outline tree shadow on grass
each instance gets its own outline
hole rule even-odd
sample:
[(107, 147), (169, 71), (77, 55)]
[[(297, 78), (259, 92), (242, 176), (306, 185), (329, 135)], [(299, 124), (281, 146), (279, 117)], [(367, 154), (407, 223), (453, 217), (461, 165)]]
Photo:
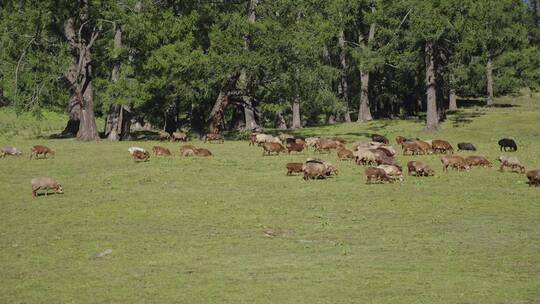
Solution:
[(467, 112), (461, 111), (453, 111), (448, 113), (447, 112), (449, 121), (451, 121), (453, 127), (460, 127), (458, 126), (469, 124), (473, 122), (475, 117), (476, 118), (480, 117), (486, 114), (484, 111)]
[[(459, 99), (458, 98), (457, 103), (458, 108), (462, 108), (483, 107), (489, 107), (487, 106), (486, 105), (486, 101), (482, 99)], [(490, 107), (499, 108), (509, 108), (520, 107), (520, 105), (505, 103), (496, 103)]]

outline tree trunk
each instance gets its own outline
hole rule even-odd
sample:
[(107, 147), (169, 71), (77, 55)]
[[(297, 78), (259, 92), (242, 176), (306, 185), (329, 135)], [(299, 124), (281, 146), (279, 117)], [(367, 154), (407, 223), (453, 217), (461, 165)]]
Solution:
[[(104, 134), (107, 138), (109, 140), (113, 141), (130, 139), (129, 137), (131, 122), (130, 107), (116, 104), (111, 104), (106, 120), (106, 126)], [(116, 55), (122, 47), (122, 31), (120, 27), (116, 27), (113, 43)], [(118, 58), (114, 58), (116, 62), (115, 63), (111, 75), (111, 82), (115, 83), (119, 80), (121, 64)], [(128, 128), (127, 130), (123, 128)]]
[(492, 60), (491, 56), (489, 56), (486, 67), (487, 88), (487, 100), (486, 102), (487, 106), (492, 106), (494, 105), (493, 92), (493, 74), (492, 76), (493, 71)]
[(338, 40), (341, 51), (340, 54), (340, 60), (342, 69), (341, 78), (341, 83), (342, 95), (345, 111), (344, 118), (345, 122), (351, 122), (349, 107), (349, 100), (348, 83), (347, 79), (348, 65), (346, 56), (345, 39), (343, 30), (341, 30), (339, 34), (339, 38)]
[(229, 103), (229, 99), (228, 95), (231, 90), (235, 88), (240, 76), (240, 72), (234, 72), (224, 83), (221, 88), (218, 96), (211, 111), (210, 116), (210, 122), (209, 131), (213, 133), (219, 133), (220, 127), (222, 124), (225, 109)]
[[(93, 32), (88, 40), (78, 37), (77, 33), (82, 31), (84, 20), (82, 23), (81, 28), (77, 31), (75, 27), (75, 22), (73, 18), (68, 18), (64, 24), (64, 32), (74, 58), (74, 63), (68, 73), (67, 77), (75, 96), (70, 101), (70, 115), (72, 110), (76, 108), (76, 104), (80, 105), (79, 128), (76, 137), (80, 140), (86, 141), (99, 140), (94, 112), (94, 99), (92, 81), (92, 71), (91, 54), (90, 49), (98, 36), (98, 32)], [(73, 108), (71, 105), (72, 101), (74, 104)]]
[(425, 131), (436, 131), (439, 126), (439, 118), (437, 110), (436, 85), (435, 71), (434, 54), (434, 48), (432, 42), (427, 42), (425, 46), (426, 79), (427, 97), (427, 107), (426, 122)]
[(302, 125), (300, 111), (300, 98), (298, 94), (296, 94), (292, 105), (292, 123), (291, 128), (294, 129), (302, 128)]
[[(359, 110), (357, 122), (365, 122), (373, 120), (372, 115), (370, 109), (369, 90), (369, 86), (370, 72), (360, 69), (361, 83), (361, 92)], [(376, 23), (371, 23), (369, 31), (367, 40), (367, 44), (361, 30), (359, 30), (359, 44), (361, 49), (365, 50), (366, 48), (370, 48), (375, 35)], [(372, 13), (375, 13), (375, 7), (373, 6), (371, 7)]]
[(370, 121), (373, 119), (371, 114), (369, 100), (369, 80), (370, 76), (369, 72), (360, 71), (361, 77), (361, 85), (360, 100), (360, 104), (357, 122), (365, 122)]
[[(244, 127), (248, 130), (253, 130), (259, 127), (257, 123), (255, 114), (253, 101), (251, 97), (246, 96), (243, 100), (244, 102), (244, 115), (245, 123)], [(250, 24), (254, 24), (256, 20), (256, 8), (259, 0), (250, 0), (248, 10), (248, 21)], [(242, 71), (242, 78), (246, 80), (246, 92), (252, 93), (251, 86), (251, 79), (246, 75), (245, 71)], [(251, 47), (251, 38), (248, 33), (244, 37), (245, 47), (248, 51)]]
[(456, 93), (455, 89), (450, 89), (449, 94), (449, 111), (454, 111), (458, 110), (457, 104), (457, 100)]
[(79, 131), (81, 111), (80, 102), (76, 95), (72, 95), (68, 104), (68, 110), (67, 108), (68, 116), (68, 120), (67, 124), (65, 128), (62, 132), (62, 135), (66, 136), (75, 137)]
[(282, 114), (282, 112), (278, 112), (277, 115), (277, 128), (281, 130), (283, 130), (287, 129), (287, 126), (286, 121)]

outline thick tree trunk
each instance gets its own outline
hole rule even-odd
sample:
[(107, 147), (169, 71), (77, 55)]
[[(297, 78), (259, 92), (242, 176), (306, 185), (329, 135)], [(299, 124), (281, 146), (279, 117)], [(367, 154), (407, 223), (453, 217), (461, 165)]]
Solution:
[[(370, 110), (369, 89), (369, 83), (370, 75), (369, 71), (364, 70), (360, 68), (361, 84), (361, 92), (359, 110), (357, 122), (365, 122), (373, 120), (372, 115)], [(371, 23), (369, 31), (367, 40), (367, 44), (361, 30), (359, 30), (359, 44), (362, 49), (370, 48), (375, 35), (376, 25), (375, 23)], [(373, 6), (371, 7), (372, 13), (375, 13), (375, 7)]]
[(346, 56), (345, 39), (343, 30), (341, 30), (339, 34), (339, 38), (338, 40), (341, 51), (340, 54), (340, 59), (342, 71), (341, 76), (341, 82), (342, 96), (345, 110), (344, 117), (345, 122), (351, 122), (349, 107), (349, 100), (348, 83), (347, 79), (348, 65)]
[(427, 107), (426, 122), (425, 131), (436, 131), (439, 126), (439, 118), (437, 110), (436, 85), (435, 71), (434, 52), (433, 42), (427, 42), (425, 46), (426, 80)]
[(86, 141), (99, 140), (94, 112), (94, 99), (92, 81), (91, 47), (97, 38), (98, 33), (93, 32), (88, 40), (81, 39), (76, 33), (81, 32), (83, 26), (76, 31), (74, 18), (68, 18), (64, 24), (64, 32), (70, 46), (72, 54), (74, 58), (74, 63), (68, 73), (67, 78), (71, 85), (74, 96), (70, 102), (78, 103), (80, 107), (79, 124), (79, 128), (76, 137), (80, 140)]
[(259, 126), (257, 123), (254, 110), (253, 107), (253, 101), (248, 97), (247, 97), (243, 99), (245, 104), (244, 106), (245, 126), (246, 130), (253, 130), (259, 128)]
[(491, 55), (488, 59), (486, 67), (487, 88), (487, 98), (486, 105), (488, 106), (492, 106), (494, 105), (494, 101), (493, 97), (494, 93), (493, 88), (493, 67)]
[(229, 98), (228, 96), (229, 92), (235, 88), (240, 76), (240, 72), (235, 72), (225, 81), (221, 88), (218, 96), (214, 104), (210, 114), (210, 122), (209, 131), (213, 133), (219, 133), (220, 127), (222, 125), (224, 113), (225, 109), (229, 103)]
[(360, 71), (361, 77), (361, 82), (360, 103), (358, 117), (357, 122), (367, 122), (373, 119), (371, 114), (369, 100), (369, 79), (370, 77), (369, 72)]
[(455, 89), (450, 89), (449, 94), (449, 108), (447, 108), (451, 111), (455, 111), (458, 109), (457, 104), (457, 100), (456, 93)]

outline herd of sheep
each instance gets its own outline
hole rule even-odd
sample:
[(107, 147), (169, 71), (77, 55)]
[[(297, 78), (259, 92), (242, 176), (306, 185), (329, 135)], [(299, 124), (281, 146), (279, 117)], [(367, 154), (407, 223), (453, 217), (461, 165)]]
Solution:
[[(365, 170), (366, 184), (399, 181), (403, 181), (403, 169), (395, 160), (396, 151), (385, 136), (373, 134), (370, 141), (362, 141), (354, 142), (349, 150), (345, 147), (346, 142), (343, 138), (335, 137), (322, 138), (316, 137), (302, 138), (284, 134), (277, 136), (255, 132), (250, 135), (249, 145), (262, 147), (264, 155), (299, 152), (312, 148), (317, 153), (328, 153), (335, 149), (338, 159), (355, 161), (358, 165), (368, 166)], [(447, 140), (426, 140), (414, 139), (398, 136), (395, 141), (401, 148), (403, 155), (414, 155), (445, 154), (440, 158), (445, 172), (449, 168), (457, 170), (469, 170), (472, 166), (491, 167), (491, 163), (484, 156), (473, 156), (463, 157), (455, 154), (452, 146)], [(305, 180), (314, 179), (323, 179), (329, 176), (338, 174), (337, 167), (326, 161), (314, 158), (309, 158), (303, 163), (286, 163), (287, 175), (298, 173), (302, 174)], [(46, 196), (49, 189), (57, 193), (63, 193), (63, 186), (48, 176), (31, 179), (32, 195), (35, 199), (38, 190), (44, 190)], [(408, 175), (421, 176), (434, 176), (434, 171), (427, 163), (416, 160), (412, 160), (407, 163)], [(516, 157), (502, 156), (498, 158), (501, 172), (506, 168), (516, 172), (525, 173), (525, 168)], [(208, 157), (213, 155), (208, 149), (196, 147), (192, 145), (183, 145), (180, 149), (180, 155), (186, 157), (195, 156)], [(54, 157), (55, 153), (52, 149), (42, 145), (35, 145), (31, 149), (30, 159)], [(128, 151), (135, 161), (149, 161), (150, 153), (143, 148), (137, 147), (130, 147)], [(160, 132), (159, 140), (188, 141), (189, 137), (186, 133), (178, 132), (171, 134)], [(501, 151), (517, 151), (517, 145), (513, 139), (503, 138), (498, 142)], [(529, 185), (540, 186), (540, 170), (531, 170), (526, 173)], [(10, 156), (19, 156), (23, 153), (15, 147), (5, 147), (0, 150), (0, 157)], [(213, 142), (224, 143), (224, 139), (221, 134), (209, 133), (202, 138), (205, 142)], [(171, 150), (161, 146), (153, 146), (152, 151), (155, 156), (172, 156)], [(465, 150), (476, 151), (476, 147), (470, 143), (457, 143), (458, 151)]]

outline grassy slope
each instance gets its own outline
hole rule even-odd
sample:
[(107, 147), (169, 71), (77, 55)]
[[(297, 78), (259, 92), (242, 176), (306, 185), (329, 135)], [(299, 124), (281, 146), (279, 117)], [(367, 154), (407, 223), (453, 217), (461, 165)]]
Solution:
[[(281, 303), (525, 303), (540, 297), (540, 188), (529, 188), (523, 175), (497, 172), (495, 168), (442, 174), (438, 156), (420, 156), (435, 167), (437, 175), (432, 178), (407, 178), (402, 184), (364, 185), (363, 168), (348, 162), (339, 162), (334, 154), (323, 157), (339, 166), (340, 176), (331, 179), (305, 182), (299, 177), (285, 177), (284, 163), (303, 160), (311, 154), (262, 158), (260, 148), (248, 146), (246, 142), (227, 142), (223, 145), (194, 143), (211, 149), (215, 155), (212, 159), (184, 158), (153, 158), (147, 163), (133, 163), (126, 150), (131, 144), (150, 148), (155, 142), (81, 143), (70, 140), (30, 140), (26, 135), (0, 139), (0, 145), (13, 144), (27, 152), (32, 144), (43, 143), (58, 150), (56, 159), (31, 161), (26, 157), (0, 159), (0, 209), (0, 303), (72, 302)], [(516, 103), (518, 108), (471, 108), (451, 117), (435, 137), (476, 143), (480, 153), (493, 160), (499, 155), (497, 141), (502, 136), (515, 137), (519, 145), (517, 156), (530, 168), (540, 168), (540, 101), (522, 97), (501, 99), (505, 103)], [(421, 133), (421, 123), (409, 121), (378, 121), (365, 125), (349, 124), (301, 130), (301, 134), (339, 135), (349, 139), (364, 139), (363, 134), (377, 132), (394, 137), (398, 134), (426, 138), (433, 136)], [(41, 175), (53, 176), (64, 184), (66, 194), (31, 199), (29, 179)], [(277, 231), (278, 236), (272, 239), (263, 235), (265, 227)], [(114, 249), (111, 255), (95, 259), (95, 254), (108, 248)], [(5, 128), (6, 114), (4, 109), (0, 114), (0, 128)], [(401, 157), (397, 160), (402, 164), (414, 157)], [(179, 144), (165, 143), (176, 152)]]

